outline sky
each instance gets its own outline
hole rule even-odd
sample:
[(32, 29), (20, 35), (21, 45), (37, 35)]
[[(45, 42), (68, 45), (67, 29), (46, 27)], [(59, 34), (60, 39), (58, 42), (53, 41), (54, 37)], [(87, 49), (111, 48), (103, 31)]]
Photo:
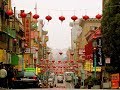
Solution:
[[(43, 28), (44, 30), (48, 31), (49, 40), (47, 44), (49, 45), (47, 46), (53, 49), (61, 49), (70, 48), (71, 44), (71, 27), (69, 25), (70, 22), (72, 22), (71, 17), (72, 16), (75, 14), (78, 18), (80, 18), (86, 14), (91, 18), (94, 18), (98, 13), (101, 14), (102, 14), (102, 0), (11, 0), (12, 2), (12, 7), (16, 7), (17, 12), (18, 11), (21, 10), (25, 10), (26, 13), (31, 11), (33, 14), (34, 16), (35, 12), (35, 5), (37, 2), (37, 14), (41, 17), (38, 19), (43, 19), (43, 20), (45, 24)], [(52, 16), (52, 20), (48, 23), (46, 19), (44, 18), (48, 15)], [(62, 14), (65, 18), (65, 20), (61, 23), (62, 22), (58, 19)]]

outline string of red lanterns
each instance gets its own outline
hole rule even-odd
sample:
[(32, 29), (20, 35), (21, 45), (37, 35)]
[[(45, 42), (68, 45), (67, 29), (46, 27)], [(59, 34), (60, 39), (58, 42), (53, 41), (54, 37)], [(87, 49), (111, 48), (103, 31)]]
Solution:
[[(7, 9), (6, 14), (10, 16), (13, 15), (13, 11), (12, 10), (8, 10)], [(24, 18), (28, 15), (24, 12), (21, 12), (20, 15), (23, 19)], [(53, 19), (52, 18), (50, 15), (48, 15), (44, 18), (47, 20), (48, 20), (48, 22)], [(98, 14), (94, 17), (97, 19), (101, 19), (102, 17), (102, 15)], [(78, 19), (78, 17), (74, 15), (70, 18), (74, 21)], [(64, 16), (60, 16), (59, 19), (62, 23), (65, 19), (65, 17)], [(89, 18), (89, 16), (88, 15), (84, 15), (82, 18), (85, 20), (88, 20)], [(39, 15), (38, 14), (34, 14), (33, 17), (34, 19), (38, 19), (39, 17)]]

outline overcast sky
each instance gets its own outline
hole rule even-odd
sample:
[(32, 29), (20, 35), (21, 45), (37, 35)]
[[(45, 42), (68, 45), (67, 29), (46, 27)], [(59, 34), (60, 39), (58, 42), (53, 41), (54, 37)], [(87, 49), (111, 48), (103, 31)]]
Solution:
[[(35, 13), (35, 9), (34, 11), (35, 5), (36, 2), (37, 4), (37, 13), (38, 13), (40, 17), (39, 19), (43, 19), (45, 24), (44, 29), (44, 30), (48, 30), (49, 41), (48, 42), (48, 46), (54, 49), (60, 49), (69, 48), (71, 43), (71, 26), (70, 28), (69, 24), (72, 20), (71, 21), (71, 16), (75, 15), (74, 14), (79, 18), (86, 14), (90, 17), (92, 17), (92, 18), (99, 13), (101, 14), (102, 10), (102, 0), (10, 0), (12, 1), (12, 5), (13, 7), (16, 6), (16, 10), (20, 10), (24, 9), (26, 12), (30, 12), (31, 11), (34, 15)], [(52, 15), (52, 20), (48, 23), (46, 19), (45, 21), (45, 17), (49, 14), (51, 17)], [(58, 19), (62, 14), (65, 18), (65, 22), (64, 20), (62, 24), (61, 25), (61, 21)]]

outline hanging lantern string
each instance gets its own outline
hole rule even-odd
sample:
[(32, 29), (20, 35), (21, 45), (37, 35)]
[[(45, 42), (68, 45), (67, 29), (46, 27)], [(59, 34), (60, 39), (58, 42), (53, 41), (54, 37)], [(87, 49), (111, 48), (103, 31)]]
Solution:
[(75, 9), (74, 11), (74, 16), (75, 14)]
[(34, 7), (35, 10), (36, 15), (37, 13), (37, 1), (35, 4), (35, 9)]
[(87, 15), (87, 9), (85, 9), (85, 15)]
[(50, 14), (50, 10), (48, 8), (48, 16)]
[(63, 11), (61, 9), (61, 15), (63, 15)]
[(48, 10), (57, 11), (77, 11), (75, 10), (63, 10), (59, 9), (61, 10), (57, 9), (50, 9)]

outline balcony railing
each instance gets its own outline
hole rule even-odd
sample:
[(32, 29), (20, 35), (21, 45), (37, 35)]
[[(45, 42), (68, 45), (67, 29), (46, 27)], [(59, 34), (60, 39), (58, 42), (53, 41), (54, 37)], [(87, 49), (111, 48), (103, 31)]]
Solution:
[(16, 31), (14, 29), (4, 25), (3, 28), (3, 30), (2, 31), (7, 34), (13, 38), (17, 37), (16, 36)]

